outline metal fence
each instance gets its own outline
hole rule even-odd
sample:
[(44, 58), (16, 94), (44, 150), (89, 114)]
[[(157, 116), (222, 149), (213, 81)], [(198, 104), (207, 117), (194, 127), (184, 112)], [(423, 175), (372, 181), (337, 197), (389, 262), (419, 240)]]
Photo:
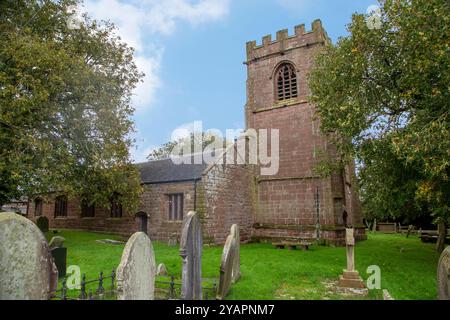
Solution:
[[(181, 299), (181, 282), (175, 280), (174, 276), (169, 276), (167, 280), (155, 280), (155, 299), (160, 300), (176, 300)], [(203, 284), (202, 287), (203, 300), (213, 300), (216, 298), (217, 286), (217, 280), (204, 278), (202, 281)]]
[(114, 299), (116, 298), (116, 284), (115, 286), (116, 274), (114, 269), (110, 274), (105, 276), (103, 272), (100, 272), (98, 279), (86, 280), (86, 276), (84, 273), (82, 276), (79, 288), (72, 289), (68, 287), (66, 277), (62, 280), (60, 289), (55, 291), (54, 295), (54, 299), (69, 300), (100, 300), (109, 298)]
[[(55, 291), (53, 295), (53, 299), (62, 300), (115, 300), (117, 297), (116, 274), (114, 269), (109, 275), (104, 275), (104, 273), (100, 272), (99, 277), (91, 280), (86, 280), (86, 276), (84, 273), (82, 276), (79, 288), (70, 288), (67, 284), (67, 277), (64, 278), (61, 283), (61, 288)], [(167, 276), (167, 280), (155, 280), (155, 300), (176, 300), (181, 299), (181, 281), (176, 281), (174, 276)], [(202, 281), (203, 300), (212, 300), (216, 298), (217, 284), (217, 279), (210, 279), (204, 278)]]

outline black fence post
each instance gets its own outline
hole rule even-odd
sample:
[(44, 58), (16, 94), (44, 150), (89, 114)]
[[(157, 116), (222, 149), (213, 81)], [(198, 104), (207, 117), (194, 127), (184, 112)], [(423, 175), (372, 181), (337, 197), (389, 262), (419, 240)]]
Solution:
[(114, 290), (115, 288), (115, 279), (116, 273), (115, 275), (115, 271), (113, 268), (111, 276), (111, 290)]
[(98, 283), (99, 281), (98, 286), (97, 292), (100, 296), (101, 295), (104, 293), (103, 282), (103, 273), (101, 270), (100, 274), (100, 278), (99, 276)]
[(89, 295), (88, 296), (89, 300), (95, 300), (93, 298), (93, 294), (92, 289), (89, 289)]
[(84, 274), (82, 275), (81, 288), (79, 298), (79, 299), (84, 300), (86, 299), (86, 275)]
[(171, 279), (169, 293), (169, 299), (174, 299), (175, 297), (175, 288), (174, 277), (175, 276), (171, 275)]
[(61, 298), (62, 300), (66, 300), (67, 298), (67, 284), (66, 286), (67, 279), (68, 278), (64, 277), (62, 283), (61, 294)]

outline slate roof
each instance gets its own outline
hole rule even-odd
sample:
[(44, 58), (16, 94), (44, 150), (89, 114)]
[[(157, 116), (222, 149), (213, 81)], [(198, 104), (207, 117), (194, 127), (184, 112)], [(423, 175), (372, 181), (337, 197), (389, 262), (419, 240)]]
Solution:
[(172, 160), (170, 159), (156, 160), (137, 164), (141, 177), (141, 183), (146, 184), (151, 184), (172, 182), (191, 181), (200, 179), (204, 170), (207, 168), (207, 164), (174, 164)]

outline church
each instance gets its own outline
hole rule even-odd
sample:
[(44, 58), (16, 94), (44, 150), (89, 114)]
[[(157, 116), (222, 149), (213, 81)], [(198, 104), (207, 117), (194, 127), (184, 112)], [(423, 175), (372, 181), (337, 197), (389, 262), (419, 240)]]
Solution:
[(112, 204), (110, 208), (100, 208), (93, 206), (85, 206), (76, 199), (69, 199), (64, 195), (57, 194), (45, 200), (39, 197), (30, 200), (27, 212), (28, 217), (35, 221), (41, 216), (47, 216), (51, 228), (63, 228), (129, 235), (139, 230), (147, 232), (152, 240), (166, 241), (179, 239), (183, 217), (191, 210), (198, 211), (202, 220), (204, 243), (223, 244), (233, 223), (239, 224), (241, 241), (275, 241), (283, 239), (302, 240), (318, 240), (325, 244), (344, 245), (345, 226), (354, 226), (356, 240), (366, 239), (357, 189), (354, 164), (350, 164), (343, 170), (325, 178), (318, 176), (313, 169), (319, 164), (321, 151), (333, 156), (333, 148), (321, 133), (319, 121), (314, 118), (314, 105), (308, 102), (309, 91), (307, 83), (307, 76), (313, 65), (315, 56), (321, 48), (331, 42), (319, 19), (312, 23), (311, 31), (306, 31), (304, 24), (297, 26), (291, 36), (287, 30), (278, 31), (274, 40), (271, 35), (264, 36), (261, 43), (252, 40), (246, 44), (247, 57), (245, 63), (247, 70), (247, 100), (245, 106), (246, 129), (279, 129), (279, 166), (276, 174), (262, 175), (257, 165), (232, 163), (228, 164), (174, 164), (171, 159), (159, 160), (137, 164), (144, 192), (141, 196), (139, 212), (124, 212), (119, 204)]

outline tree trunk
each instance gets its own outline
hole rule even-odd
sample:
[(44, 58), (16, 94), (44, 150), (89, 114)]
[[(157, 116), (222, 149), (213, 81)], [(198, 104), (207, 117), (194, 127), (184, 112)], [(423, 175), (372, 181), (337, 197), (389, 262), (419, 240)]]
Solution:
[(446, 227), (445, 220), (441, 218), (440, 217), (438, 224), (438, 237), (436, 247), (437, 252), (440, 253), (445, 249), (446, 233)]

